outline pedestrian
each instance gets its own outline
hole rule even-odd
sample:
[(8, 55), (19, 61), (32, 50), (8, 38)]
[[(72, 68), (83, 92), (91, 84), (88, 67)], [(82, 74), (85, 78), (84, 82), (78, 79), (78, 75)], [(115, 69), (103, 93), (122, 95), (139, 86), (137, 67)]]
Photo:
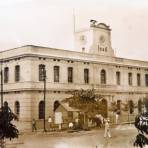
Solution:
[(105, 139), (108, 135), (109, 138), (111, 138), (110, 127), (109, 123), (109, 119), (106, 119), (105, 122), (105, 128), (104, 137)]
[(75, 118), (75, 129), (78, 129), (79, 127), (79, 118), (77, 118), (79, 117)]
[(118, 124), (119, 116), (120, 115), (116, 112), (115, 116), (116, 120), (116, 124)]
[(69, 126), (69, 129), (73, 129), (73, 125), (74, 127), (73, 122), (70, 122), (68, 126)]
[(51, 116), (49, 116), (48, 120), (49, 126), (49, 130), (51, 130), (52, 120)]
[(120, 110), (117, 110), (115, 116), (116, 120), (116, 124), (120, 123), (119, 122), (119, 120)]
[(36, 122), (34, 118), (33, 117), (32, 124), (32, 132), (37, 131), (36, 124)]

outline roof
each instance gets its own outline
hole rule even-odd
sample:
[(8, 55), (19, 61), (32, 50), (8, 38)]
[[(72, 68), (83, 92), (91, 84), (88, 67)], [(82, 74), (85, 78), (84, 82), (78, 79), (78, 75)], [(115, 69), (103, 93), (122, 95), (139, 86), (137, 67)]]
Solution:
[(67, 60), (71, 60), (76, 61), (97, 63), (114, 65), (125, 66), (138, 67), (147, 68), (148, 66), (148, 61), (137, 60), (122, 58), (118, 57), (104, 56), (91, 53), (74, 51), (70, 50), (66, 50), (47, 47), (38, 46), (32, 45), (27, 45), (25, 46), (24, 46), (7, 50), (3, 51), (0, 51), (0, 57), (3, 61), (4, 59), (6, 60), (24, 55), (31, 56), (40, 56), (53, 58), (57, 58)]
[(60, 103), (61, 106), (66, 110), (72, 112), (79, 112), (81, 110), (77, 109), (76, 109), (72, 107), (70, 107), (68, 103)]

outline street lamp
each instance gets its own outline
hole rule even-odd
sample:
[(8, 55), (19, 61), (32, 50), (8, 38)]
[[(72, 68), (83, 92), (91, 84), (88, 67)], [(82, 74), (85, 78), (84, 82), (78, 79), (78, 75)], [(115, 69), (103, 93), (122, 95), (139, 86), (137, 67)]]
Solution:
[(45, 109), (46, 111), (45, 107), (46, 109), (45, 103), (46, 105), (46, 75), (45, 64), (42, 68), (42, 76), (44, 84), (44, 132), (46, 132), (46, 125), (45, 114)]

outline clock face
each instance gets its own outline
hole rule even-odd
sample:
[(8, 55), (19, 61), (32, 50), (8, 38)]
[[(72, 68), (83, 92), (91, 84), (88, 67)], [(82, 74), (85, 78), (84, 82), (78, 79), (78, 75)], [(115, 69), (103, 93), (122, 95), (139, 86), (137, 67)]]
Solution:
[(105, 42), (105, 38), (102, 34), (99, 39), (101, 43), (104, 43)]

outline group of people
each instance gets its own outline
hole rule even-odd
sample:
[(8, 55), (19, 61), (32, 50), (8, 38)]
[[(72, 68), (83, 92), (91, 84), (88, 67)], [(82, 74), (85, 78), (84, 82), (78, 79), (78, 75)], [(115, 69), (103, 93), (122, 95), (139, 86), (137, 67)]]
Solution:
[[(99, 116), (96, 117), (101, 119), (101, 124), (104, 124), (104, 130), (105, 128), (104, 133), (104, 138), (108, 137), (111, 138), (110, 124), (110, 120), (111, 119), (107, 118), (106, 119), (101, 116), (97, 115)], [(32, 121), (32, 132), (37, 131), (36, 122), (34, 118)], [(119, 121), (119, 114), (117, 111), (115, 115), (116, 120), (115, 121), (117, 125)], [(49, 116), (48, 120), (49, 126), (49, 130), (51, 128), (52, 120), (51, 116)], [(68, 126), (69, 126), (69, 129), (73, 129), (74, 125), (71, 121)], [(75, 119), (75, 127), (77, 125), (78, 127), (79, 119), (77, 119), (79, 118)]]

